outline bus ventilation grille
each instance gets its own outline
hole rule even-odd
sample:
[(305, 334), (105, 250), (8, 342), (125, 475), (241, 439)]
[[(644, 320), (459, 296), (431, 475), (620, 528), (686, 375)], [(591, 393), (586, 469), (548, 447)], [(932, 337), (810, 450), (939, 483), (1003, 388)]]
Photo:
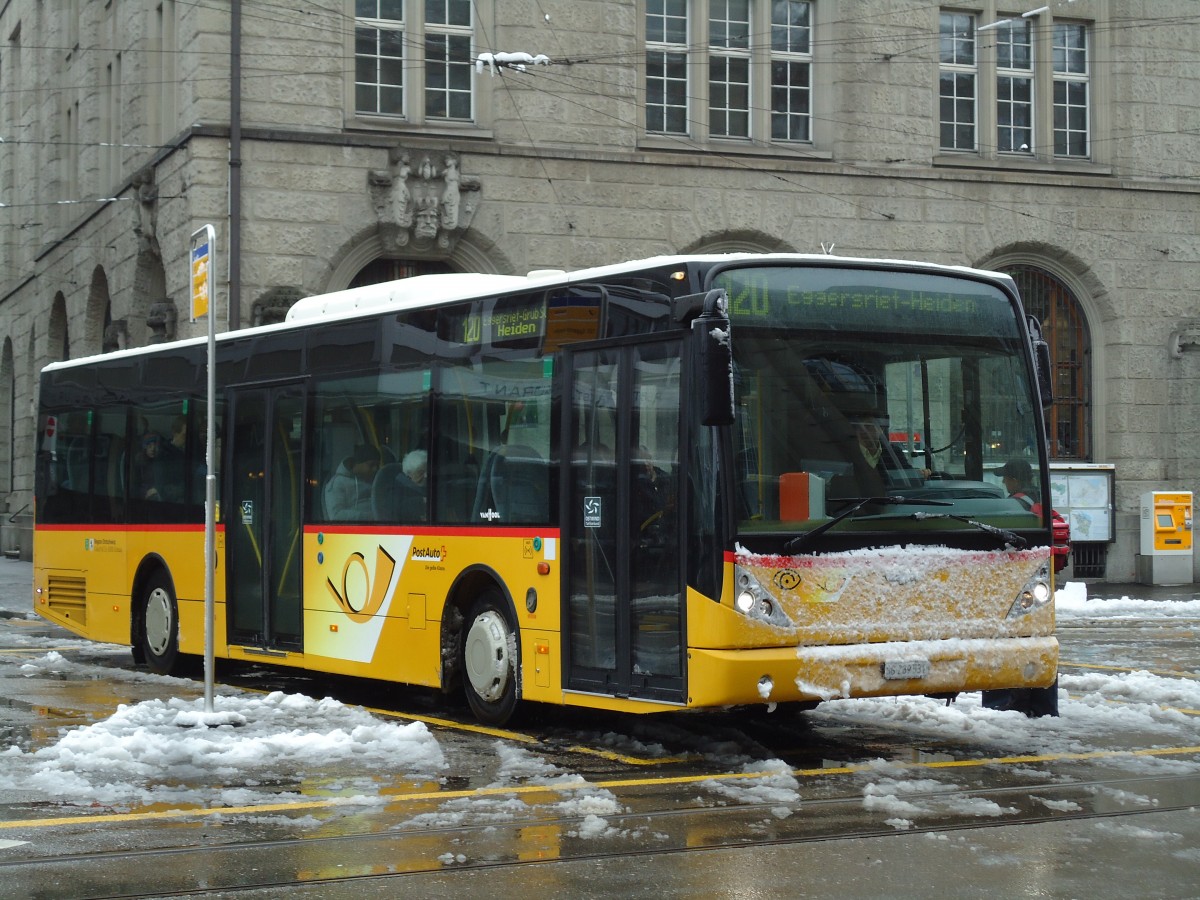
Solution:
[(1103, 579), (1106, 574), (1106, 561), (1108, 545), (1104, 543), (1081, 543), (1073, 542), (1071, 548), (1071, 570), (1074, 578), (1088, 578)]
[(86, 579), (78, 576), (51, 575), (48, 580), (48, 605), (51, 611), (81, 625), (86, 625)]

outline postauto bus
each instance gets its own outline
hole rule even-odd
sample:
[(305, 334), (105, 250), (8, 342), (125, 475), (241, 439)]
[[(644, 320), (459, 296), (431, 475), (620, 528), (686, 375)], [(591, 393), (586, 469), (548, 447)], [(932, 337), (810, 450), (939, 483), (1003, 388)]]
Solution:
[[(766, 703), (811, 705), (830, 699), (1050, 686), (1057, 669), (1043, 401), (1049, 357), (1008, 276), (966, 268), (825, 256), (731, 254), (663, 257), (567, 273), (423, 276), (300, 300), (283, 323), (221, 334), (216, 345), (216, 499), (215, 656), (463, 692), (480, 721), (503, 724), (523, 701), (642, 713)], [(200, 339), (47, 365), (41, 377), (36, 473), (35, 607), (39, 614), (85, 638), (131, 645), (134, 659), (164, 674), (204, 649), (206, 343)], [(1035, 508), (1010, 497), (993, 471), (1013, 460), (1024, 463)], [(899, 452), (888, 433), (921, 434), (918, 452)]]

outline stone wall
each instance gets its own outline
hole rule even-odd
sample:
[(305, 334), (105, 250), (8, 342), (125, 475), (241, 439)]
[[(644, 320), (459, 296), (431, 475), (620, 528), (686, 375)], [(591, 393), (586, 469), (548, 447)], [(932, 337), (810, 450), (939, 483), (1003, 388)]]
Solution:
[[(642, 134), (639, 6), (629, 2), (482, 3), (492, 49), (548, 53), (557, 64), (523, 73), (476, 76), (479, 126), (424, 128), (358, 120), (348, 111), (352, 2), (319, 0), (292, 15), (243, 3), (241, 287), (237, 320), (249, 325), (254, 302), (283, 286), (308, 294), (343, 288), (360, 263), (382, 253), (506, 273), (587, 266), (672, 252), (735, 247), (922, 259), (984, 266), (1021, 260), (1067, 278), (1079, 297), (1092, 342), (1093, 461), (1116, 464), (1118, 540), (1110, 552), (1109, 578), (1133, 578), (1138, 497), (1151, 488), (1200, 491), (1200, 349), (1170, 354), (1171, 336), (1196, 319), (1200, 265), (1200, 186), (1196, 182), (1200, 117), (1200, 29), (1190, 16), (1193, 0), (1123, 3), (1083, 0), (1070, 6), (1071, 17), (1095, 21), (1095, 159), (1091, 162), (952, 156), (937, 151), (937, 8), (912, 0), (880, 5), (847, 0), (818, 2), (814, 144), (792, 147), (728, 141), (696, 144)], [(176, 3), (179, 84), (174, 123), (155, 116), (160, 79), (154, 60), (155, 19), (132, 4), (80, 3), (79, 48), (68, 47), (67, 23), (33, 0), (14, 0), (0, 11), (0, 34), (21, 33), (20, 70), (13, 69), (11, 44), (0, 71), (12, 89), (2, 131), (22, 137), (0, 179), (13, 203), (5, 209), (0, 326), (13, 344), (18, 455), (10, 512), (30, 501), (35, 371), (62, 353), (48, 342), (45, 314), (58, 291), (65, 296), (71, 356), (99, 352), (105, 301), (135, 347), (150, 340), (152, 304), (168, 298), (179, 313), (177, 336), (200, 334), (186, 319), (188, 246), (191, 231), (211, 221), (224, 258), (230, 188), (228, 14), (218, 7)], [(428, 241), (383, 208), (406, 178), (412, 190), (445, 190), (449, 159), (464, 203), (472, 190), (470, 224), (438, 229)], [(111, 182), (103, 83), (115, 49), (122, 49), (120, 178)], [(217, 297), (218, 322), (227, 323), (227, 291)]]

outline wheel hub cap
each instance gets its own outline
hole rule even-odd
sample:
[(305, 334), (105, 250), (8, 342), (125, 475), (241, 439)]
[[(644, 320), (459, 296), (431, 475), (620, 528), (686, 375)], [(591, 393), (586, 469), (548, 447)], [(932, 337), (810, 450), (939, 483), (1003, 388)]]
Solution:
[(170, 607), (170, 600), (166, 592), (160, 589), (155, 589), (148, 598), (145, 617), (145, 634), (148, 647), (156, 656), (164, 653), (169, 645), (172, 627)]
[(505, 623), (499, 615), (489, 610), (477, 617), (472, 623), (467, 635), (464, 656), (466, 674), (477, 695), (485, 701), (494, 702), (501, 698), (507, 686), (510, 668), (509, 661), (509, 634)]

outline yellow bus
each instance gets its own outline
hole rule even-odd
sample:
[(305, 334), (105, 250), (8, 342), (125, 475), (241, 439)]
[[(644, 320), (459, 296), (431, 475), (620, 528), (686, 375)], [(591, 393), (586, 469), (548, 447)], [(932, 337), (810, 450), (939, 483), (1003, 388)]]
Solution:
[[(960, 267), (826, 256), (731, 254), (663, 257), (567, 273), (429, 275), (299, 300), (282, 323), (219, 335), (216, 352), (217, 500), (214, 656), (463, 692), (480, 721), (503, 724), (523, 701), (643, 713), (752, 704), (814, 705), (826, 699), (1049, 687), (1057, 674), (1044, 413), (1050, 366), (1045, 346), (1008, 276)], [(204, 650), (205, 342), (199, 338), (48, 365), (41, 375), (36, 475), (35, 610), (84, 638), (131, 645), (135, 660), (165, 674)], [(1021, 475), (1020, 500), (1005, 477)]]

